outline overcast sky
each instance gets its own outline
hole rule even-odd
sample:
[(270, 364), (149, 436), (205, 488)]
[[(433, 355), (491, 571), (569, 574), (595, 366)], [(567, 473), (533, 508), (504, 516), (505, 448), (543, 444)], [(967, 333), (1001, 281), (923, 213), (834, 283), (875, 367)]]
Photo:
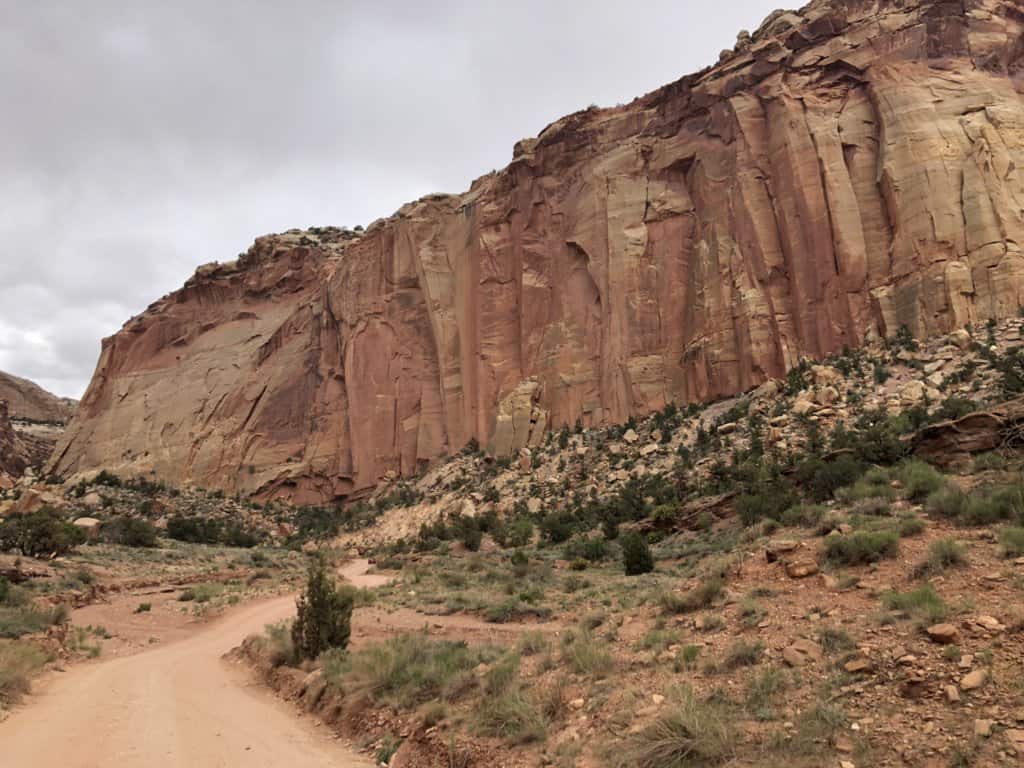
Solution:
[(742, 28), (754, 30), (780, 0), (589, 0), (569, 3), (556, 0), (448, 0), (396, 2), (388, 0), (0, 0), (0, 369), (35, 380), (60, 395), (79, 397), (89, 382), (103, 337), (185, 280), (199, 263), (234, 259), (256, 236), (299, 226), (365, 224), (430, 191), (460, 192), (474, 178), (508, 163), (515, 140), (536, 134), (550, 121), (588, 105), (614, 106), (714, 62)]

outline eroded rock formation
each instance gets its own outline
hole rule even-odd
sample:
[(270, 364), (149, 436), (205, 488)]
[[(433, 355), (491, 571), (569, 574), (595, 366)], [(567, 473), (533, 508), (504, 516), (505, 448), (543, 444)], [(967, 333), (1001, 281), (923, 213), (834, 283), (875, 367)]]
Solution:
[(34, 382), (0, 371), (0, 400), (7, 401), (9, 414), (12, 419), (63, 425), (70, 421), (77, 409), (77, 401), (59, 397), (47, 391)]
[(803, 355), (818, 356), (906, 326), (920, 336), (1019, 311), (1024, 290), (1024, 105), (1024, 15), (1018, 3), (1001, 0), (849, 0), (813, 3), (798, 13), (776, 13), (711, 68), (617, 108), (576, 112), (517, 145), (509, 167), (479, 179), (465, 195), (435, 195), (407, 205), (356, 238), (325, 230), (262, 238), (238, 263), (202, 267), (183, 289), (161, 300), (104, 343), (96, 374), (52, 467), (62, 474), (101, 468), (298, 501), (330, 500), (359, 492), (390, 473), (406, 473), (475, 439), (499, 453), (513, 452), (562, 424), (616, 422), (675, 401), (705, 400), (744, 390), (785, 372)]

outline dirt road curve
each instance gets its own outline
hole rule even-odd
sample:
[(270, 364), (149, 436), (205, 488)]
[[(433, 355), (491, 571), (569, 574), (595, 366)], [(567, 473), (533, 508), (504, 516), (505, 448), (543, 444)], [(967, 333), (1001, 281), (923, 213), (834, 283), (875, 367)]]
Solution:
[[(270, 693), (251, 682), (244, 670), (234, 669), (220, 657), (247, 636), (294, 613), (294, 598), (287, 597), (241, 608), (183, 640), (129, 657), (76, 668), (53, 678), (29, 703), (0, 726), (0, 767), (5, 768), (314, 768), (364, 768), (372, 763), (332, 740), (327, 729), (315, 729), (311, 723), (298, 718), (294, 709), (274, 699)], [(363, 562), (346, 567), (344, 575), (362, 584)]]

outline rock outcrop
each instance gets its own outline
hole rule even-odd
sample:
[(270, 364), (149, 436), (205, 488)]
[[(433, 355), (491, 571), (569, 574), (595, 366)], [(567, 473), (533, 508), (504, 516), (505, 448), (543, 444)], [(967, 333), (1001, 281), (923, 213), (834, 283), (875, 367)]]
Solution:
[(69, 423), (77, 408), (77, 401), (59, 397), (47, 391), (34, 382), (0, 371), (0, 399), (7, 402), (10, 419), (61, 425)]
[(40, 468), (47, 460), (54, 444), (54, 440), (46, 440), (32, 434), (24, 433), (16, 429), (11, 420), (7, 401), (0, 399), (0, 489), (9, 485), (28, 468)]
[(100, 468), (297, 501), (333, 500), (358, 493), (389, 474), (408, 474), (473, 439), (505, 455), (530, 445), (551, 426), (619, 422), (675, 401), (706, 400), (748, 389), (785, 373), (802, 355), (819, 356), (907, 327), (918, 337), (1017, 312), (1024, 299), (1024, 11), (1009, 0), (818, 0), (797, 13), (776, 13), (712, 67), (617, 108), (579, 111), (516, 145), (510, 166), (477, 180), (465, 195), (429, 195), (357, 235), (328, 229), (261, 238), (237, 263), (202, 267), (183, 289), (157, 302), (105, 342), (92, 384), (51, 466), (62, 475)]

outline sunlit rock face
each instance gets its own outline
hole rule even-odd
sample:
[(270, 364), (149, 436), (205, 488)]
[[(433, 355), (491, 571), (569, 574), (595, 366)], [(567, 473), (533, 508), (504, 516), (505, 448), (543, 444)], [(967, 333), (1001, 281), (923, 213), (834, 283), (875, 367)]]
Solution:
[(701, 401), (739, 392), (784, 373), (804, 355), (820, 356), (906, 326), (920, 336), (1019, 311), (1024, 289), (1024, 13), (1018, 3), (998, 0), (848, 0), (813, 3), (798, 13), (776, 13), (713, 66), (623, 106), (571, 114), (517, 145), (510, 166), (476, 181), (465, 195), (430, 195), (356, 235), (328, 229), (263, 237), (236, 263), (202, 267), (183, 289), (159, 301), (105, 342), (94, 379), (51, 465), (63, 475), (102, 468), (248, 494), (310, 503), (350, 496), (463, 447), (472, 438), (496, 453), (511, 454), (564, 424), (618, 422), (672, 402)]

